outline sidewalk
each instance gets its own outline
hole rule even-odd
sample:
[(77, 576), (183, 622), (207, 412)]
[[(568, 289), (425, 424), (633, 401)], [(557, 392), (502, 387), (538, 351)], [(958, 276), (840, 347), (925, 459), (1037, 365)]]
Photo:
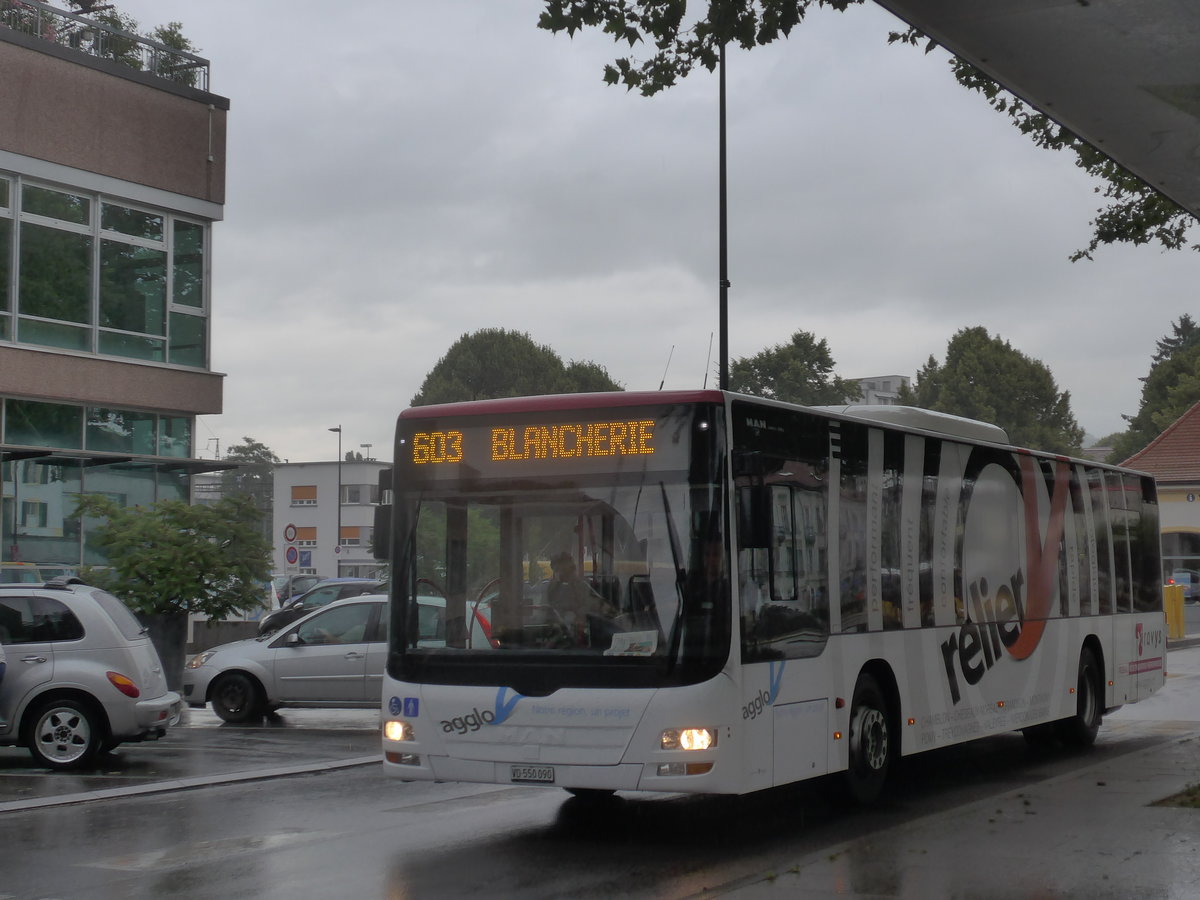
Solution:
[(275, 720), (254, 726), (227, 726), (209, 710), (188, 709), (183, 721), (159, 741), (121, 745), (112, 755), (102, 758), (96, 768), (79, 772), (52, 772), (38, 767), (27, 750), (15, 747), (0, 748), (0, 813), (186, 789), (366, 765), (380, 765), (379, 712), (359, 710), (283, 710)]
[(1200, 895), (1200, 810), (1152, 804), (1200, 781), (1200, 724), (1169, 723), (1174, 732), (1170, 741), (1064, 775), (803, 856), (718, 893), (748, 900), (772, 898), (990, 898), (1176, 898), (1190, 900)]
[(1143, 897), (1191, 899), (1200, 896), (1200, 810), (1154, 804), (1200, 782), (1200, 649), (1200, 634), (1169, 644), (1167, 687), (1145, 701), (1122, 708), (1105, 719), (1103, 734), (1123, 733), (1162, 739), (1149, 747), (953, 809), (781, 863), (775, 871), (750, 878), (719, 893), (748, 900), (772, 898), (977, 898), (1115, 898)]

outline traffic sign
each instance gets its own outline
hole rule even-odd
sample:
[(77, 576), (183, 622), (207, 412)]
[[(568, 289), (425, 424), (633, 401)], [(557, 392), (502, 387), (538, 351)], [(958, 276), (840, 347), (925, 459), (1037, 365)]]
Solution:
[(297, 527), (293, 524), (289, 524), (284, 527), (283, 533), (284, 539), (287, 543), (291, 543), (295, 541), (297, 536)]
[(295, 565), (298, 559), (299, 553), (295, 547), (287, 547), (285, 553), (285, 558), (288, 565)]

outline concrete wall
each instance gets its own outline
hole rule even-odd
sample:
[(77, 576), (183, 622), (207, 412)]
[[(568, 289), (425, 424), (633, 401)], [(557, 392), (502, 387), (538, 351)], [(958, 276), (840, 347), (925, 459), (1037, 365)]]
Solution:
[(120, 75), (122, 68), (0, 27), (0, 149), (220, 204), (225, 203), (225, 159), (227, 99), (193, 90), (181, 90), (165, 81), (159, 87), (141, 83), (132, 76), (150, 80), (131, 69)]

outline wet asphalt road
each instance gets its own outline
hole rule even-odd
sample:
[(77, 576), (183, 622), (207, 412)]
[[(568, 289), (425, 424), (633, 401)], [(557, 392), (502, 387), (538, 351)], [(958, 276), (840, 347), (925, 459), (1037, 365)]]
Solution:
[[(0, 751), (0, 900), (73, 900), (77, 898), (382, 898), (623, 896), (669, 898), (751, 894), (796, 869), (796, 860), (835, 858), (860, 876), (855, 896), (912, 896), (896, 878), (879, 880), (870, 841), (917, 830), (987, 798), (1001, 811), (1036, 789), (1109, 764), (1136, 760), (1157, 748), (1200, 737), (1199, 648), (1188, 651), (1191, 669), (1169, 656), (1176, 683), (1149, 701), (1130, 707), (1108, 720), (1092, 754), (1033, 754), (1019, 735), (1006, 735), (905, 760), (892, 795), (872, 811), (846, 809), (823, 781), (741, 798), (628, 795), (600, 808), (581, 803), (554, 789), (446, 784), (405, 784), (383, 777), (378, 762), (377, 714), (357, 712), (284, 711), (278, 721), (253, 728), (224, 726), (204, 711), (160, 743), (124, 748), (89, 772), (65, 776), (36, 769), (21, 750)], [(1196, 896), (1184, 884), (1165, 892), (1159, 882), (1148, 896)], [(4, 811), (4, 807), (57, 797), (58, 806)], [(996, 897), (995, 885), (981, 883), (959, 896)], [(1200, 835), (1200, 813), (1184, 813), (1179, 822)], [(76, 802), (106, 789), (117, 796)], [(905, 855), (936, 850), (906, 847)], [(130, 787), (152, 793), (123, 796)], [(1043, 896), (1070, 896), (1048, 889)]]

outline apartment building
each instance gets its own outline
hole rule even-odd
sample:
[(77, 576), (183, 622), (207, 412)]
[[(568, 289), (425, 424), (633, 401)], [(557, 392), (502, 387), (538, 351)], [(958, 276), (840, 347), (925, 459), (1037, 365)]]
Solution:
[(103, 564), (88, 539), (89, 523), (72, 515), (77, 493), (100, 491), (130, 506), (165, 498), (190, 499), (190, 477), (215, 465), (195, 458), (195, 417), (222, 412), (222, 375), (211, 370), (211, 234), (225, 203), (226, 99), (208, 91), (208, 61), (30, 0), (0, 6), (0, 458), (2, 465), (0, 560)]
[(372, 542), (375, 510), (379, 500), (378, 480), (380, 471), (391, 468), (390, 463), (373, 460), (284, 463), (274, 467), (274, 502), (273, 513), (274, 573), (320, 574), (325, 577), (376, 577), (387, 567), (375, 559)]

